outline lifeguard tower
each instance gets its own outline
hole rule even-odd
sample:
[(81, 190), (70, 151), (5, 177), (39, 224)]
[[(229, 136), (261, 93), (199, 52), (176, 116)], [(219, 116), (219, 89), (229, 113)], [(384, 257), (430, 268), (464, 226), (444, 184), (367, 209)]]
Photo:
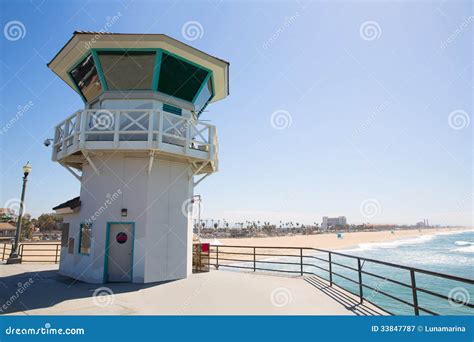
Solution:
[(60, 273), (89, 283), (118, 282), (144, 283), (184, 278), (192, 272), (192, 222), (187, 208), (191, 202), (194, 187), (208, 175), (218, 170), (218, 144), (216, 127), (198, 120), (200, 115), (209, 103), (224, 99), (228, 94), (228, 63), (167, 36), (159, 34), (121, 34), (86, 32), (74, 32), (73, 36), (47, 66), (77, 92), (85, 102), (85, 108), (75, 112), (57, 125), (52, 146), (52, 159), (62, 165), (80, 181), (80, 196), (52, 208), (64, 217), (63, 233), (61, 245)]

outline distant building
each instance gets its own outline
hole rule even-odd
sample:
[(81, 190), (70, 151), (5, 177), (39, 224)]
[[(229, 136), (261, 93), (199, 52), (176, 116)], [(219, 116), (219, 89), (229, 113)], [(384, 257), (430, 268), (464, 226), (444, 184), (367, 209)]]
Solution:
[(333, 218), (327, 217), (326, 216), (322, 218), (321, 230), (326, 230), (331, 226), (343, 226), (347, 224), (347, 221), (345, 216), (341, 216)]
[(8, 222), (0, 222), (0, 237), (14, 237), (16, 232), (16, 227), (10, 223)]

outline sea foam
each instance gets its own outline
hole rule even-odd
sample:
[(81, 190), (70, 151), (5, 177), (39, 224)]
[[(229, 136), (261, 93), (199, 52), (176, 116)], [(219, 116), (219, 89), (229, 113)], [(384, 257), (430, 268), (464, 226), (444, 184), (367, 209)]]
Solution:
[(471, 245), (469, 246), (457, 248), (450, 250), (453, 252), (470, 253), (474, 253), (474, 245)]
[(346, 250), (344, 251), (363, 251), (377, 249), (386, 249), (395, 248), (399, 246), (404, 245), (419, 244), (424, 243), (434, 238), (435, 235), (425, 235), (421, 236), (412, 238), (401, 239), (387, 242), (382, 242), (364, 243), (358, 244), (358, 248)]
[(457, 245), (461, 246), (470, 245), (474, 245), (474, 242), (464, 241), (455, 241), (454, 243)]

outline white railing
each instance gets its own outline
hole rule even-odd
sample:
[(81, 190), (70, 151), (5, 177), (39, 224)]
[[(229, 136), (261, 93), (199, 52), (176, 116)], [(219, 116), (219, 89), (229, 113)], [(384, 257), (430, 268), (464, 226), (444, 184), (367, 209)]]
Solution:
[(113, 110), (100, 109), (78, 111), (56, 126), (53, 150), (53, 160), (59, 160), (80, 150), (92, 150), (96, 149), (109, 150), (158, 150), (173, 154), (183, 155), (187, 157), (210, 161), (217, 165), (217, 135), (215, 126), (195, 120), (156, 110)]

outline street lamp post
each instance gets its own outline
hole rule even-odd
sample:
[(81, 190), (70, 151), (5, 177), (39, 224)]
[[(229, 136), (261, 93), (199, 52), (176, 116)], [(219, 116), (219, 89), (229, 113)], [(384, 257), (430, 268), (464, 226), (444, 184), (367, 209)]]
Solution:
[(23, 166), (23, 174), (24, 172), (23, 180), (21, 198), (20, 204), (19, 215), (17, 221), (16, 233), (15, 238), (14, 245), (12, 249), (11, 253), (6, 263), (9, 264), (14, 264), (21, 263), (21, 256), (19, 256), (19, 246), (22, 224), (22, 218), (24, 206), (24, 201), (27, 179), (28, 176), (31, 171), (31, 166), (28, 161), (27, 164)]

